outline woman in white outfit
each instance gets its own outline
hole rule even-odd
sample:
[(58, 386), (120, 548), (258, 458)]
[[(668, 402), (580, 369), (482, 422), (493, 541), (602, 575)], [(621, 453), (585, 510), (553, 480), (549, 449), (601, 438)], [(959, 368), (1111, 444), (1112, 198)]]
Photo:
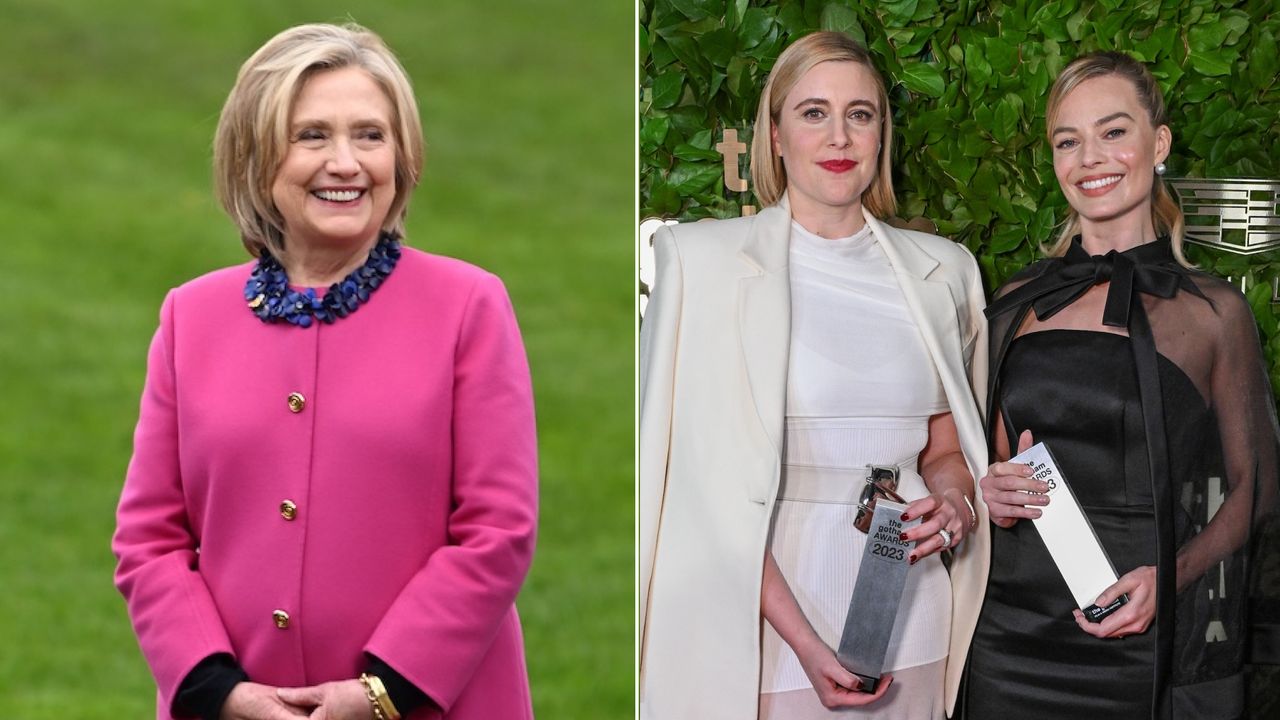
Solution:
[[(984, 391), (985, 348), (982, 291), (976, 264), (966, 249), (945, 239), (883, 224), (896, 208), (888, 165), (892, 133), (885, 87), (865, 50), (843, 34), (821, 31), (802, 38), (780, 55), (762, 94), (751, 153), (754, 190), (766, 209), (754, 217), (665, 228), (654, 237), (658, 268), (641, 338), (640, 510), (641, 716), (652, 720), (831, 717), (942, 718), (952, 706), (986, 575), (986, 513), (972, 480), (987, 461), (977, 398)], [(835, 657), (867, 536), (852, 525), (869, 465), (896, 466), (909, 519), (923, 520), (904, 537), (914, 543), (907, 584), (890, 641), (883, 682), (869, 694)], [(947, 547), (956, 554), (949, 576), (938, 554)]]

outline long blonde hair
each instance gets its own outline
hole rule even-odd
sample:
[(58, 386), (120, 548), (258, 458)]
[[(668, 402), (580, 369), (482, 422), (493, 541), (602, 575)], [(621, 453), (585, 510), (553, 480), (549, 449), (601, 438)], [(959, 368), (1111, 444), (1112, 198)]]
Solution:
[[(1111, 75), (1118, 75), (1133, 85), (1140, 105), (1144, 108), (1153, 127), (1167, 126), (1167, 113), (1162, 92), (1146, 66), (1124, 53), (1107, 51), (1090, 53), (1075, 59), (1058, 75), (1050, 92), (1046, 108), (1046, 134), (1052, 142), (1052, 129), (1064, 98), (1086, 80)], [(1172, 196), (1159, 175), (1154, 175), (1151, 194), (1151, 219), (1157, 235), (1170, 235), (1173, 254), (1180, 264), (1191, 268), (1183, 253), (1184, 217), (1179, 204)], [(1041, 247), (1047, 256), (1061, 256), (1065, 253), (1073, 237), (1080, 233), (1080, 217), (1074, 209), (1070, 209), (1060, 234), (1051, 244)]]
[(781, 158), (775, 153), (772, 140), (772, 131), (780, 116), (786, 96), (809, 70), (822, 62), (856, 62), (870, 69), (876, 86), (878, 111), (881, 117), (881, 144), (876, 176), (862, 197), (863, 204), (871, 214), (880, 219), (891, 217), (896, 211), (896, 199), (893, 188), (890, 163), (892, 142), (892, 122), (885, 85), (867, 50), (843, 32), (819, 31), (804, 36), (785, 50), (778, 58), (762, 91), (755, 120), (751, 150), (751, 174), (754, 191), (763, 207), (778, 203), (787, 187), (787, 177)]

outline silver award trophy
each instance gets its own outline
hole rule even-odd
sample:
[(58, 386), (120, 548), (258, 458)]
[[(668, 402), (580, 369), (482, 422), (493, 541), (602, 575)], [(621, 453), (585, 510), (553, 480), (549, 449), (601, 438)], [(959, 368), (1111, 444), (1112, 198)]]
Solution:
[(878, 686), (890, 637), (893, 630), (909, 568), (908, 557), (912, 543), (900, 540), (900, 534), (920, 523), (920, 518), (905, 522), (901, 519), (907, 505), (880, 496), (875, 503), (862, 560), (836, 657), (842, 666), (861, 680), (860, 691), (874, 694)]

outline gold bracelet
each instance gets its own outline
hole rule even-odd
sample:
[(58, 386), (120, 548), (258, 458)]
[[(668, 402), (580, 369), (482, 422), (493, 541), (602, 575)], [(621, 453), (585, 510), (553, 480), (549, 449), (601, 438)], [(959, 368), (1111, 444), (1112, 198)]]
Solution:
[(374, 682), (385, 697), (385, 689), (382, 685), (380, 679), (366, 673), (362, 673), (359, 678), (367, 699), (371, 704), (374, 720), (390, 720), (385, 714), (379, 701), (378, 693), (374, 687)]
[(374, 709), (375, 720), (401, 720), (401, 715), (395, 707), (380, 678), (363, 672), (360, 679), (366, 690), (366, 695)]

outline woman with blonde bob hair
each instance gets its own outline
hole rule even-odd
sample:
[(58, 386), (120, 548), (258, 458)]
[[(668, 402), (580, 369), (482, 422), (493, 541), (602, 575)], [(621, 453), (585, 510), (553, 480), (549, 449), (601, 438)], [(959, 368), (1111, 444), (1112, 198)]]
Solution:
[[(780, 55), (763, 90), (752, 145), (752, 177), (764, 210), (752, 217), (663, 228), (656, 234), (657, 273), (641, 334), (640, 487), (641, 718), (942, 718), (954, 699), (986, 569), (986, 512), (972, 481), (987, 462), (975, 387), (984, 387), (985, 347), (982, 289), (975, 261), (962, 245), (888, 224), (895, 205), (889, 169), (892, 129), (885, 87), (866, 50), (842, 33), (817, 32), (800, 39)], [(901, 537), (909, 572), (879, 683), (863, 682), (835, 658), (867, 536), (852, 523), (872, 465), (883, 466), (908, 504), (905, 518), (923, 521)], [(943, 549), (955, 553), (949, 576), (939, 556)]]
[[(1248, 642), (1246, 617), (1253, 534), (1274, 506), (1279, 479), (1275, 410), (1253, 316), (1242, 293), (1223, 280), (1188, 269), (1181, 253), (1183, 215), (1160, 181), (1173, 141), (1160, 88), (1145, 66), (1120, 52), (1083, 55), (1063, 69), (1049, 96), (1046, 126), (1057, 179), (1071, 209), (1062, 235), (1044, 260), (1012, 277), (986, 312), (993, 322), (989, 428), (996, 460), (980, 483), (994, 522), (991, 573), (970, 657), (965, 709), (972, 717), (1105, 718), (1235, 718), (1244, 716), (1243, 662)], [(1030, 522), (1058, 502), (1027, 465), (1007, 461), (1037, 441), (1048, 446), (1119, 579), (1079, 606)]]
[(120, 500), (113, 550), (118, 559), (116, 581), (158, 688), (157, 718), (385, 720), (533, 718), (515, 598), (530, 565), (536, 524), (537, 464), (530, 376), (511, 304), (499, 278), (463, 262), (400, 246), (406, 209), (423, 167), (423, 142), (416, 102), (403, 67), (379, 37), (358, 25), (294, 26), (271, 39), (245, 62), (224, 106), (213, 145), (217, 193), (254, 261), (207, 274), (169, 291), (151, 347), (133, 452)]

